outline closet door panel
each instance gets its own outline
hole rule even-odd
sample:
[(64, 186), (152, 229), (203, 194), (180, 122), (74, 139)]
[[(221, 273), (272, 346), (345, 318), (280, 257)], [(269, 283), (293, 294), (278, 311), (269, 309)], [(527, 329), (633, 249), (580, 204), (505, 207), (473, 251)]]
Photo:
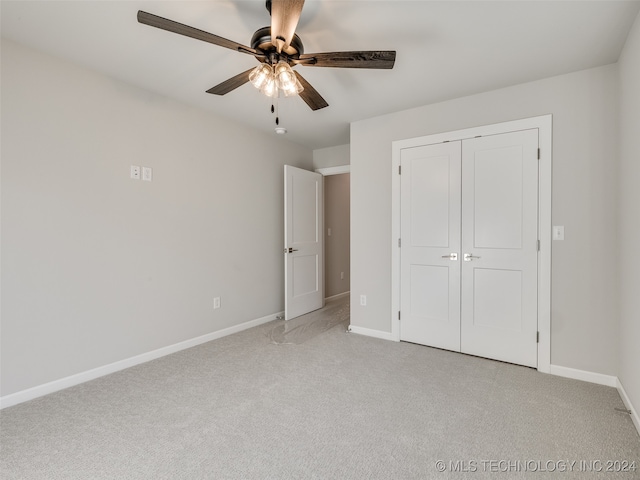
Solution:
[(462, 146), (462, 252), (461, 321), (461, 352), (533, 367), (537, 366), (537, 288), (538, 162), (537, 158), (538, 130), (534, 129), (465, 140)]
[(460, 201), (461, 197), (460, 186), (461, 142), (453, 142), (405, 149), (401, 153), (401, 239), (401, 308), (402, 316), (400, 334), (402, 340), (456, 351), (460, 351)]

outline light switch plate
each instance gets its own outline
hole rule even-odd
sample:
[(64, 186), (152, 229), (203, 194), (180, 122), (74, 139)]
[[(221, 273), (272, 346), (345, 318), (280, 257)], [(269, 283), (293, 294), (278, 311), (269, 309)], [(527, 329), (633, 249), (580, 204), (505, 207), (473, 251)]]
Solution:
[(560, 240), (558, 241), (564, 240), (564, 226), (554, 226), (553, 229), (553, 240)]
[(143, 181), (147, 181), (151, 182), (153, 174), (152, 169), (151, 167), (142, 167), (142, 177)]

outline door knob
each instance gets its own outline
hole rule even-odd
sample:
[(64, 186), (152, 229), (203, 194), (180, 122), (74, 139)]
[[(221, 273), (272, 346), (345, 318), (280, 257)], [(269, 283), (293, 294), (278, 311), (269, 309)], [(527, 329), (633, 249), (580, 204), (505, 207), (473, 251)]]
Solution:
[(444, 258), (449, 259), (453, 261), (457, 261), (458, 257), (458, 254), (456, 253), (451, 253), (448, 255), (444, 255), (440, 258)]
[(465, 253), (463, 259), (463, 260), (467, 262), (475, 259), (479, 259), (482, 257), (478, 256), (474, 256), (474, 255), (469, 253)]
[(284, 249), (284, 253), (291, 253), (297, 251), (298, 251), (298, 249), (294, 249), (290, 247), (291, 248), (286, 248)]

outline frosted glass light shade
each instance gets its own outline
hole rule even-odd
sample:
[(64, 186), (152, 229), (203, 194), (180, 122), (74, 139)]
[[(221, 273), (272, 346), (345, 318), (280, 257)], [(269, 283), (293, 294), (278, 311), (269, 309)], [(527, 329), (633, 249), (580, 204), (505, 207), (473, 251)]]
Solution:
[(252, 85), (258, 89), (262, 89), (270, 79), (273, 80), (273, 70), (271, 66), (265, 63), (258, 66), (251, 72), (249, 76), (249, 80)]
[(278, 95), (278, 91), (275, 80), (272, 75), (266, 81), (262, 87), (260, 88), (260, 92), (269, 97), (277, 97)]
[(275, 66), (274, 71), (277, 87), (287, 96), (296, 95), (303, 91), (303, 88), (292, 69), (285, 61), (279, 61), (277, 65)]

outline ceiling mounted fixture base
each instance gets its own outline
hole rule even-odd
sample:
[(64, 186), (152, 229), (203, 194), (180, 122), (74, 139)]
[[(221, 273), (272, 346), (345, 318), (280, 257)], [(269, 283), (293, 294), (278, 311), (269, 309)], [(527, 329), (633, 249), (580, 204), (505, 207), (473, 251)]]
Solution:
[[(272, 42), (271, 27), (267, 26), (259, 29), (253, 34), (251, 41), (251, 47), (258, 51), (264, 52), (268, 58), (272, 53), (277, 53), (277, 46)], [(290, 44), (285, 48), (281, 52), (282, 59), (286, 59), (290, 57), (298, 58), (298, 56), (304, 54), (304, 49), (303, 44), (300, 38), (297, 34), (294, 34)]]

